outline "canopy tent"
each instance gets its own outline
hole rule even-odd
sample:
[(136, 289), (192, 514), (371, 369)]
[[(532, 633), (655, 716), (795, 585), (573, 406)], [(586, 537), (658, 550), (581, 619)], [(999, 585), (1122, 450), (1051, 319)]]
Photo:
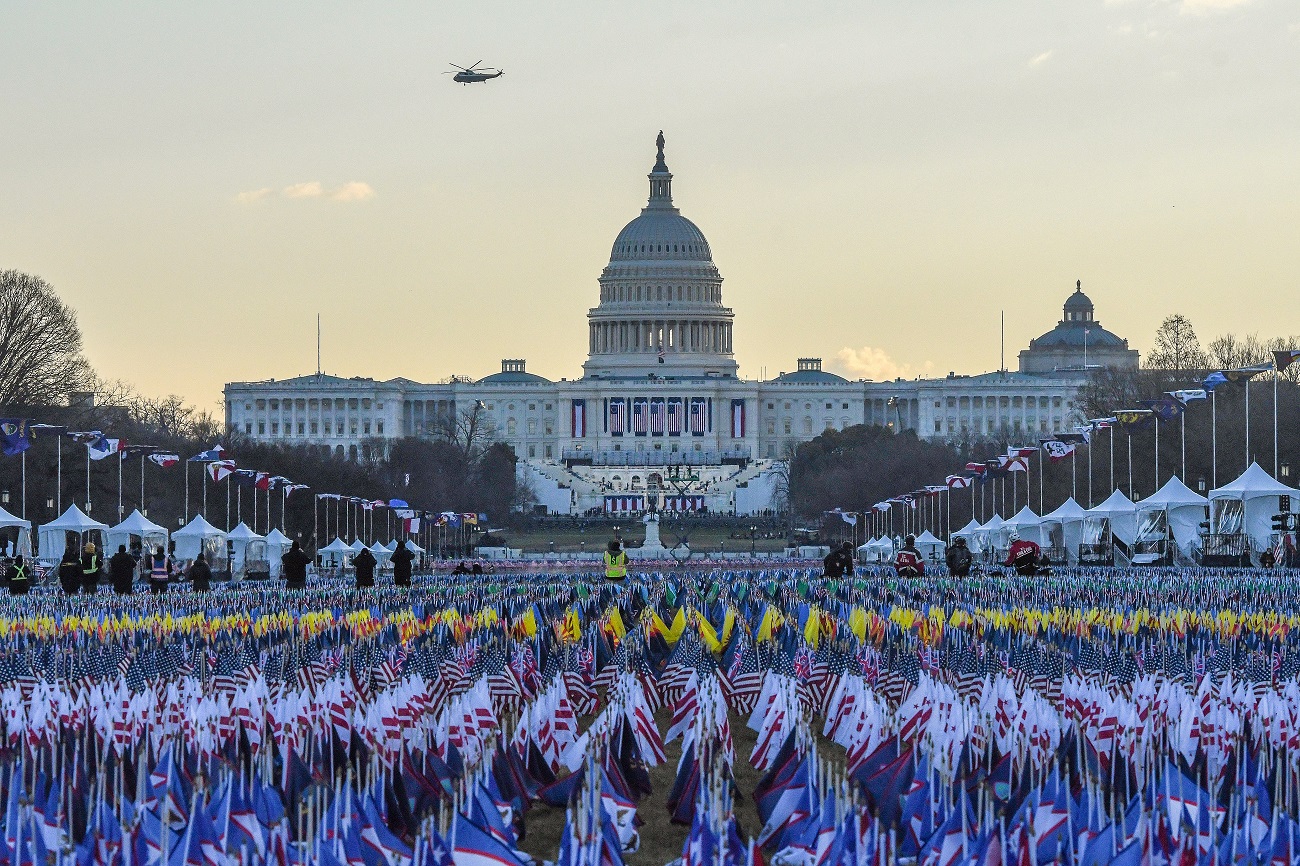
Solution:
[(352, 554), (359, 553), (361, 550), (368, 549), (366, 545), (358, 538), (357, 538), (348, 546)]
[(1094, 555), (1109, 558), (1113, 542), (1117, 542), (1122, 552), (1128, 553), (1136, 539), (1136, 505), (1117, 488), (1105, 501), (1086, 511), (1082, 527), (1081, 545), (1087, 546)]
[(1171, 537), (1181, 552), (1190, 557), (1193, 550), (1200, 547), (1200, 527), (1206, 518), (1209, 500), (1187, 487), (1183, 481), (1176, 476), (1172, 476), (1158, 491), (1137, 503), (1139, 542)]
[(944, 542), (932, 534), (928, 528), (915, 538), (915, 544), (919, 553), (926, 559), (932, 561), (943, 559), (946, 546)]
[[(1283, 511), (1295, 511), (1300, 491), (1275, 480), (1256, 463), (1252, 463), (1244, 473), (1232, 482), (1210, 492), (1209, 498), (1212, 508), (1212, 530), (1219, 534), (1243, 533), (1250, 539), (1252, 552), (1257, 553), (1272, 546), (1272, 516)], [(1283, 510), (1281, 497), (1291, 497), (1288, 508)]]
[(1041, 518), (1026, 505), (1011, 518), (1004, 522), (997, 535), (1000, 548), (1010, 548), (1010, 534), (1015, 531), (1023, 540), (1032, 541), (1043, 547), (1044, 543), (1040, 529)]
[(380, 567), (390, 559), (392, 552), (382, 544), (375, 542), (369, 549), (376, 560), (376, 565)]
[[(71, 505), (65, 512), (53, 521), (43, 525), (38, 529), (39, 552), (42, 561), (52, 564), (60, 560), (70, 543), (74, 544), (78, 553), (85, 542), (91, 533), (98, 533), (100, 541), (109, 528), (107, 525), (96, 521), (86, 515), (75, 505)], [(75, 540), (71, 539), (70, 535), (75, 535)]]
[(979, 522), (972, 518), (964, 527), (950, 534), (950, 542), (958, 538), (962, 538), (966, 540), (967, 545), (973, 556), (978, 554), (980, 550), (980, 541), (978, 537), (978, 533), (981, 528)]
[(175, 544), (175, 558), (179, 560), (194, 560), (201, 551), (213, 571), (225, 571), (227, 566), (226, 532), (217, 528), (204, 519), (202, 515), (196, 515), (186, 526), (172, 533), (172, 540)]
[(31, 527), (30, 521), (17, 517), (0, 506), (0, 530), (7, 530), (11, 529), (15, 531), (12, 540), (7, 533), (0, 536), (0, 548), (7, 548), (11, 554), (15, 553), (30, 557), (31, 551), (30, 535)]
[(381, 545), (388, 550), (390, 554), (396, 551), (398, 544), (397, 540), (393, 538), (385, 545)]
[(424, 549), (415, 544), (412, 540), (408, 538), (405, 544), (408, 550), (417, 555), (421, 555), (425, 552)]
[(269, 574), (271, 578), (279, 578), (282, 573), (282, 566), (281, 557), (291, 548), (292, 540), (286, 536), (277, 528), (273, 528), (266, 536), (267, 553), (269, 564)]
[(345, 564), (347, 558), (352, 555), (352, 548), (343, 542), (340, 538), (336, 537), (330, 544), (317, 550), (317, 555), (323, 567), (337, 567)]
[(883, 536), (879, 538), (873, 538), (858, 548), (858, 553), (863, 562), (878, 563), (892, 561), (893, 553), (893, 542), (887, 537)]
[(159, 546), (166, 550), (169, 530), (149, 520), (137, 509), (121, 523), (107, 531), (106, 557), (116, 553), (118, 546), (125, 544), (129, 549), (133, 547), (133, 540), (138, 539), (140, 548), (151, 553)]
[(976, 542), (976, 548), (985, 554), (990, 554), (998, 544), (997, 536), (1005, 521), (996, 512), (988, 521), (978, 527), (973, 537)]
[(1082, 539), (1082, 529), (1086, 511), (1071, 497), (1052, 511), (1040, 518), (1040, 532), (1043, 537), (1043, 546), (1064, 549), (1068, 564), (1077, 564), (1079, 548)]
[(266, 538), (250, 528), (241, 521), (227, 536), (230, 543), (232, 573), (238, 574), (246, 571), (246, 563), (253, 565), (253, 570), (261, 572), (269, 572), (269, 568)]

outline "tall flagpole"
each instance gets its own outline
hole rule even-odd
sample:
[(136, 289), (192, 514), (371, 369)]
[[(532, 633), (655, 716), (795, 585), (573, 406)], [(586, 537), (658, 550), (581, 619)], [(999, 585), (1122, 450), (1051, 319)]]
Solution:
[(118, 452), (119, 462), (118, 479), (119, 483), (118, 488), (118, 522), (121, 522), (123, 518), (123, 470), (124, 456), (123, 452)]
[(1251, 461), (1250, 416), (1250, 376), (1245, 379), (1245, 468), (1249, 468)]
[(1275, 353), (1273, 367), (1273, 477), (1277, 480), (1279, 472), (1278, 415), (1278, 381), (1279, 377), (1277, 357)]
[(87, 512), (91, 511), (90, 488), (90, 470), (91, 464), (89, 452), (89, 447), (87, 444), (86, 449), (86, 498)]
[(1154, 459), (1155, 481), (1155, 486), (1152, 491), (1158, 490), (1160, 486), (1159, 453), (1159, 414), (1153, 412), (1153, 416), (1155, 421), (1155, 446)]
[(1181, 459), (1180, 480), (1186, 483), (1186, 407), (1180, 414), (1181, 455)]
[(1071, 449), (1072, 471), (1072, 497), (1077, 501), (1077, 447)]
[(21, 454), (21, 516), (25, 521), (26, 517), (26, 477), (26, 449)]
[(1045, 479), (1044, 481), (1046, 459), (1042, 447), (1043, 443), (1040, 442), (1039, 458), (1040, 474), (1040, 517), (1043, 513), (1045, 508), (1044, 502), (1045, 492)]
[(1091, 439), (1094, 431), (1089, 431), (1087, 443), (1088, 449), (1088, 508), (1093, 507), (1093, 460), (1091, 450)]
[(62, 433), (57, 438), (56, 445), (57, 449), (56, 478), (56, 514), (62, 514), (61, 503), (62, 461)]
[(1211, 489), (1217, 489), (1217, 392), (1211, 388), (1210, 394), (1212, 409), (1212, 470)]
[(1132, 450), (1132, 440), (1131, 431), (1126, 431), (1127, 437), (1128, 465), (1129, 487), (1129, 498), (1133, 499), (1134, 494), (1133, 479)]
[(1114, 445), (1115, 425), (1110, 425), (1109, 430), (1110, 471), (1110, 486), (1113, 492), (1115, 488), (1115, 468)]
[(139, 502), (142, 515), (145, 510), (145, 466), (146, 454), (141, 451), (140, 480), (140, 500)]

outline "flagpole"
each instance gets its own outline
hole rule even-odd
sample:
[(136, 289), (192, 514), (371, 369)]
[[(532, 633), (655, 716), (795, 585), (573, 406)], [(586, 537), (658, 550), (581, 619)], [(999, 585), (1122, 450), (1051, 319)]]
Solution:
[(62, 434), (60, 434), (56, 441), (57, 453), (56, 474), (56, 511), (58, 515), (62, 513), (61, 505), (62, 453)]
[[(973, 478), (970, 485), (971, 491), (971, 518), (975, 519), (975, 486)], [(980, 484), (981, 488), (984, 485)]]
[(119, 484), (118, 495), (118, 522), (122, 522), (123, 516), (123, 470), (122, 465), (124, 461), (124, 455), (119, 451), (119, 466), (118, 477)]
[(231, 528), (230, 522), (231, 512), (231, 487), (233, 483), (234, 474), (232, 473), (227, 476), (227, 492), (226, 515), (226, 531), (229, 532)]
[(1250, 377), (1245, 378), (1245, 468), (1249, 468), (1251, 461), (1250, 417)]
[(1045, 493), (1045, 465), (1046, 461), (1043, 455), (1042, 446), (1040, 442), (1039, 456), (1040, 474), (1040, 517), (1044, 511)]
[(140, 506), (142, 513), (144, 512), (145, 498), (145, 466), (146, 454), (141, 451), (140, 485)]
[(21, 516), (25, 521), (26, 517), (26, 449), (21, 454)]
[(1093, 460), (1091, 450), (1091, 439), (1094, 431), (1090, 430), (1087, 442), (1088, 448), (1088, 486), (1089, 488), (1088, 503), (1089, 508), (1093, 507)]
[(202, 472), (202, 507), (201, 512), (206, 522), (206, 507), (207, 503), (206, 494), (206, 483), (208, 475), (207, 466), (204, 466)]
[(1279, 373), (1276, 353), (1274, 354), (1273, 373), (1273, 478), (1278, 479), (1279, 471), (1278, 413), (1278, 385)]
[(1077, 503), (1077, 447), (1071, 449), (1072, 469), (1072, 498), (1075, 498)]
[[(239, 521), (242, 521), (242, 485), (236, 492), (236, 515)], [(229, 510), (227, 513), (227, 529), (229, 532)]]
[(86, 496), (87, 512), (91, 511), (90, 490), (90, 467), (91, 463), (90, 458), (90, 449), (88, 445), (86, 447)]
[(1217, 392), (1211, 388), (1210, 394), (1212, 407), (1212, 470), (1211, 489), (1217, 489)]
[(1132, 441), (1131, 430), (1126, 430), (1128, 459), (1127, 462), (1128, 466), (1129, 486), (1129, 498), (1132, 499), (1134, 495), (1133, 478), (1132, 453)]
[(1114, 446), (1115, 427), (1113, 425), (1108, 428), (1109, 432), (1110, 470), (1110, 486), (1113, 492), (1115, 488)]
[(1186, 483), (1186, 409), (1180, 415), (1181, 456), (1181, 463), (1180, 480)]
[(1155, 445), (1154, 458), (1155, 480), (1155, 486), (1152, 491), (1158, 490), (1160, 486), (1159, 453), (1159, 413), (1153, 412), (1155, 424)]

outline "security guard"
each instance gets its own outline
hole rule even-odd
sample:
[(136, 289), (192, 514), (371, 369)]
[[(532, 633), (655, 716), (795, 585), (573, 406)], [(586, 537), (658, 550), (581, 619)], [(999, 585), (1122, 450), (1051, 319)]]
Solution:
[(605, 572), (608, 580), (621, 581), (627, 577), (627, 570), (628, 557), (626, 552), (622, 550), (620, 542), (616, 539), (610, 541), (607, 550), (604, 554)]
[(16, 555), (6, 572), (5, 577), (10, 595), (23, 595), (28, 593), (30, 581), (26, 566), (21, 555)]

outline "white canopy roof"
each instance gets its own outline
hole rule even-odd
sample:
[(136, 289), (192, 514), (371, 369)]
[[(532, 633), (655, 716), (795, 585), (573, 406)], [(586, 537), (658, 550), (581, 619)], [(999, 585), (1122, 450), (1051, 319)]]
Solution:
[(233, 541), (240, 541), (244, 542), (256, 540), (263, 540), (265, 537), (257, 533), (247, 526), (244, 522), (240, 522), (234, 529), (229, 532), (228, 538)]
[(0, 528), (16, 527), (22, 529), (30, 530), (31, 526), (30, 521), (17, 517), (0, 506)]
[(348, 546), (352, 553), (358, 553), (364, 549), (368, 549), (366, 545), (357, 537), (352, 544)]
[(1040, 524), (1041, 518), (1026, 504), (1021, 510), (1003, 524), (1006, 528), (1016, 528), (1035, 527)]
[(407, 549), (414, 553), (419, 554), (424, 552), (423, 548), (422, 548), (417, 545), (411, 540), (407, 538), (406, 545)]
[(1208, 502), (1207, 498), (1197, 493), (1186, 486), (1183, 481), (1176, 476), (1172, 477), (1157, 491), (1150, 496), (1138, 502), (1137, 507), (1144, 509), (1154, 508), (1159, 509), (1186, 506), (1205, 506)]
[(936, 544), (943, 545), (944, 542), (932, 534), (930, 530), (926, 529), (918, 536), (914, 540), (917, 545), (928, 544)]
[(1300, 491), (1279, 482), (1274, 479), (1256, 463), (1252, 462), (1249, 468), (1235, 480), (1210, 492), (1209, 500), (1232, 499), (1247, 500), (1263, 496), (1300, 495)]
[(981, 528), (979, 523), (973, 518), (964, 526), (951, 534), (951, 538), (962, 537), (970, 537)]
[(1121, 514), (1131, 514), (1135, 512), (1135, 504), (1117, 488), (1105, 501), (1086, 512), (1087, 516), (1106, 517)]
[(352, 548), (344, 543), (340, 538), (336, 537), (330, 544), (325, 547), (318, 549), (317, 553), (352, 553)]
[(1041, 518), (1041, 523), (1062, 523), (1071, 522), (1084, 519), (1086, 511), (1071, 497), (1054, 510)]
[(995, 530), (1003, 526), (1005, 522), (996, 512), (987, 522), (980, 527), (980, 531), (990, 531)]
[(397, 540), (394, 538), (389, 541), (385, 546), (389, 552), (395, 552), (397, 548), (398, 544)]
[(197, 515), (186, 526), (173, 533), (173, 538), (226, 538), (226, 533), (211, 524), (201, 515)]
[(292, 540), (286, 536), (277, 528), (273, 528), (265, 537), (269, 545), (276, 545), (286, 547), (292, 545)]
[(122, 522), (109, 530), (112, 535), (136, 535), (159, 534), (166, 535), (167, 531), (164, 527), (154, 523), (144, 516), (140, 510), (136, 509)]
[(856, 550), (859, 552), (868, 552), (876, 542), (877, 539), (873, 537), (859, 546)]
[(109, 527), (105, 524), (96, 521), (86, 515), (75, 505), (71, 505), (65, 512), (53, 521), (42, 526), (41, 531), (51, 530), (71, 531), (81, 533), (94, 530), (106, 531)]

